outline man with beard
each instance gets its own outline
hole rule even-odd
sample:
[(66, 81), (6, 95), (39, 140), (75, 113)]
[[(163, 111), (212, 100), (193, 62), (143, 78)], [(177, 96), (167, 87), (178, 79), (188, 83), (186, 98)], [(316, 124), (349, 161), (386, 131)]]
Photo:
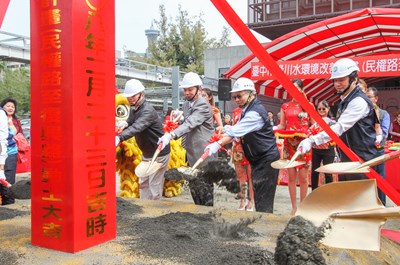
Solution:
[[(353, 60), (346, 58), (341, 58), (333, 64), (330, 80), (333, 80), (333, 84), (337, 94), (341, 96), (341, 101), (338, 107), (336, 118), (337, 122), (330, 127), (355, 154), (365, 161), (367, 161), (379, 156), (378, 150), (375, 144), (376, 141), (380, 142), (379, 138), (377, 139), (375, 128), (375, 124), (377, 121), (373, 104), (371, 101), (360, 88), (358, 84), (358, 72), (360, 71), (357, 65)], [(300, 143), (298, 148), (302, 153), (306, 153), (311, 149), (313, 145), (319, 145), (329, 142), (331, 139), (326, 132), (321, 132), (304, 140)], [(342, 174), (338, 176), (340, 181), (366, 179), (365, 174)], [(347, 162), (351, 161), (340, 148), (339, 150), (340, 158), (341, 162)]]
[[(214, 133), (213, 116), (211, 106), (207, 100), (201, 96), (202, 88), (203, 83), (198, 74), (191, 72), (185, 74), (180, 86), (184, 92), (184, 96), (186, 100), (183, 105), (183, 110), (184, 120), (178, 127), (170, 133), (166, 133), (159, 139), (159, 143), (163, 143), (163, 148), (168, 144), (171, 139), (176, 139), (183, 136), (184, 138), (184, 146), (187, 152), (187, 158), (189, 166), (193, 166), (203, 153), (205, 144), (206, 145)], [(204, 179), (195, 179), (188, 182), (192, 197), (195, 204), (198, 205), (213, 206), (213, 190), (214, 190), (212, 181)]]
[(271, 167), (271, 163), (279, 159), (280, 157), (276, 144), (276, 139), (273, 132), (273, 126), (270, 124), (267, 112), (261, 103), (257, 98), (254, 84), (249, 78), (239, 78), (234, 84), (231, 92), (233, 99), (238, 106), (243, 109), (241, 119), (233, 126), (228, 125), (224, 127), (224, 133), (222, 139), (207, 146), (205, 150), (209, 150), (209, 155), (215, 154), (220, 148), (230, 142), (235, 138), (240, 137), (245, 156), (250, 163), (251, 169), (251, 177), (253, 182), (255, 211), (262, 212), (273, 213), (273, 207), (278, 175), (279, 171)]
[[(158, 138), (163, 135), (162, 124), (157, 112), (151, 104), (145, 100), (144, 87), (141, 82), (135, 79), (131, 79), (126, 83), (123, 96), (127, 98), (130, 104), (131, 108), (129, 116), (127, 120), (127, 125), (121, 133), (116, 136), (116, 147), (122, 141), (135, 137), (137, 144), (141, 150), (143, 155), (141, 163), (149, 162), (152, 158), (158, 146)], [(170, 148), (168, 144), (166, 149), (162, 150), (156, 160), (157, 164), (160, 168), (155, 173), (139, 178), (139, 183), (140, 199), (158, 200), (161, 199), (163, 193), (164, 179), (164, 174), (167, 170), (170, 156)]]

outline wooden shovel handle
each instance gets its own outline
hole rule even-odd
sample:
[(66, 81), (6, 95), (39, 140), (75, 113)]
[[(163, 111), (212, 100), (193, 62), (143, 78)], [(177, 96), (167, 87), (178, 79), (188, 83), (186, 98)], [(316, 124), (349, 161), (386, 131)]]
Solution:
[(156, 150), (152, 158), (151, 163), (152, 164), (153, 164), (155, 160), (158, 156), (162, 149), (163, 143), (161, 142), (160, 141), (159, 145), (158, 145)]
[(196, 162), (192, 168), (191, 171), (192, 172), (207, 158), (209, 153), (209, 149), (207, 149), (203, 154)]
[(161, 142), (160, 142), (153, 156), (148, 168), (147, 168), (146, 172), (147, 174), (153, 165), (156, 159), (160, 153), (161, 152), (163, 143)]
[(183, 114), (183, 112), (181, 111), (179, 111), (179, 114), (171, 121), (175, 122), (179, 121)]
[(363, 163), (355, 168), (353, 169), (356, 169), (369, 166), (374, 166), (382, 163), (386, 161), (394, 159), (400, 156), (400, 150), (394, 152), (392, 152), (378, 157)]
[(12, 186), (9, 182), (4, 179), (0, 179), (0, 184), (4, 185), (6, 188), (10, 188)]
[(297, 158), (301, 153), (301, 150), (299, 150), (294, 153), (296, 154), (294, 154), (289, 162), (284, 168), (290, 168), (290, 166)]
[(372, 218), (370, 219), (377, 218), (400, 218), (400, 207), (392, 207), (388, 208), (382, 208), (366, 210), (362, 211), (342, 212), (335, 213), (331, 215), (331, 217), (338, 218)]

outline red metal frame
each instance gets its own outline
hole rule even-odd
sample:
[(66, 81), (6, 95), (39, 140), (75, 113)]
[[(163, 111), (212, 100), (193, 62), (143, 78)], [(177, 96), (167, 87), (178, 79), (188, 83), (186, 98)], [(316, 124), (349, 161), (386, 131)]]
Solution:
[[(227, 2), (226, 0), (210, 0), (230, 25), (241, 38), (243, 41), (263, 65), (267, 66), (270, 72), (274, 75), (276, 79), (311, 116), (328, 134), (346, 154), (352, 161), (360, 161), (360, 158), (347, 147), (343, 142), (330, 128), (323, 120), (306, 98), (302, 95), (280, 68), (272, 57), (258, 41)], [(398, 192), (378, 174), (373, 169), (370, 173), (365, 174), (370, 178), (376, 179), (378, 187), (384, 192), (398, 205), (400, 204), (400, 193)]]

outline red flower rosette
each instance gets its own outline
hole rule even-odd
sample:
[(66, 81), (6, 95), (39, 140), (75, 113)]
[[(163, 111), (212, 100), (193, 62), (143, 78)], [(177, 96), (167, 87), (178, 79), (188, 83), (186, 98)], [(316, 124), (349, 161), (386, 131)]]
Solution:
[[(208, 144), (213, 144), (211, 143), (218, 142), (221, 138), (222, 140), (223, 136), (220, 131), (219, 132), (215, 132), (213, 136), (210, 139)], [(222, 147), (218, 150), (223, 150), (227, 151), (226, 150), (224, 147)]]
[(164, 133), (169, 133), (171, 132), (179, 126), (178, 122), (175, 122), (169, 119), (165, 119), (163, 125), (163, 129)]
[[(313, 135), (317, 135), (319, 133), (324, 131), (323, 128), (316, 124), (315, 124), (311, 126), (310, 126), (307, 132), (307, 137), (309, 137)], [(332, 140), (325, 144), (334, 145), (334, 143)]]
[(323, 131), (323, 129), (319, 126), (313, 126), (309, 127), (309, 128), (307, 132), (307, 136), (309, 137), (313, 135), (315, 135)]

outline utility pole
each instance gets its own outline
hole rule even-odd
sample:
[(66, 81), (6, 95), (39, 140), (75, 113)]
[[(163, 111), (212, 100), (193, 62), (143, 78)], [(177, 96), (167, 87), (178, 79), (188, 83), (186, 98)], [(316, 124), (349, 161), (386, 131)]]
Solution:
[(180, 93), (179, 88), (179, 66), (175, 66), (173, 67), (172, 68), (172, 108), (174, 109), (178, 109), (179, 107)]

